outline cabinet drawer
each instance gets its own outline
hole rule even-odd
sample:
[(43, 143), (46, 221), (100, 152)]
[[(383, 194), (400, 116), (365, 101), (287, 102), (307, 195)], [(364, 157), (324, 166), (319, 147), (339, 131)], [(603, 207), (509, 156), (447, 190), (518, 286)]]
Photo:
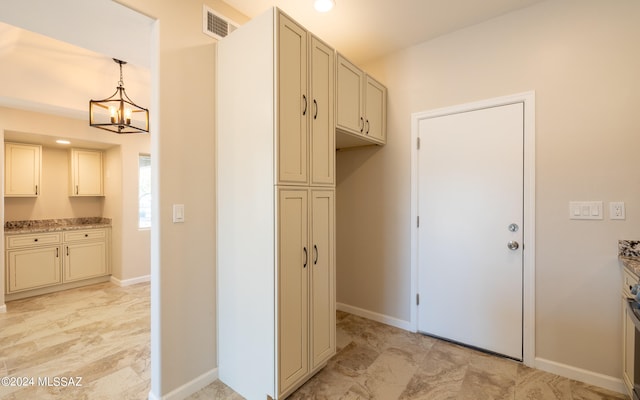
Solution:
[(639, 279), (632, 273), (625, 269), (624, 270), (623, 285), (622, 290), (623, 296), (628, 297), (632, 297), (630, 290), (632, 286), (638, 283)]
[(11, 236), (7, 236), (7, 249), (27, 247), (37, 246), (44, 245), (54, 245), (59, 244), (61, 240), (60, 233), (41, 233), (37, 234), (28, 234)]
[(64, 242), (76, 241), (80, 241), (100, 239), (104, 239), (106, 236), (106, 229), (87, 229), (89, 230), (84, 230), (70, 231), (64, 232)]

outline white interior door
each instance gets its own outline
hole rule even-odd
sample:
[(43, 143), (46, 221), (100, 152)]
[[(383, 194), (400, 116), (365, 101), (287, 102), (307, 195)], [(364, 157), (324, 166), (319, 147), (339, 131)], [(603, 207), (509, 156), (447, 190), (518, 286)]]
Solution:
[(420, 148), (418, 152), (418, 292), (420, 299), (418, 310), (418, 330), (427, 333), (522, 360), (523, 356), (523, 184), (523, 102), (420, 120), (419, 130)]

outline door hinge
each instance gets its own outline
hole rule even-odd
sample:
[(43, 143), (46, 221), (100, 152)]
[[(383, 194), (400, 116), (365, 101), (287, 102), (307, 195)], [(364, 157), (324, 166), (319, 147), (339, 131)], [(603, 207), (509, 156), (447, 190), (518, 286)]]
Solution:
[(417, 227), (419, 228), (420, 221), (419, 220), (419, 216), (417, 216)]
[(416, 294), (416, 305), (419, 305), (420, 303), (420, 301), (419, 294)]
[(417, 140), (417, 148), (419, 151), (420, 147), (420, 137), (418, 137)]

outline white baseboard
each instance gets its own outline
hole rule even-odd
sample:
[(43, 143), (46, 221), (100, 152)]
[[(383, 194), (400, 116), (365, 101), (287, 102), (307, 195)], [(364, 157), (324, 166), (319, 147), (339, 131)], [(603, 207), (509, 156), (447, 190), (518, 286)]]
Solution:
[(150, 391), (149, 393), (148, 400), (181, 400), (186, 398), (212, 383), (218, 380), (218, 369), (216, 368), (211, 370), (189, 382), (177, 388), (165, 395), (159, 396)]
[(342, 311), (362, 317), (368, 319), (405, 330), (412, 332), (415, 332), (410, 322), (393, 317), (356, 307), (348, 305), (341, 303), (337, 303), (336, 306), (337, 310)]
[(7, 311), (6, 304), (2, 304), (1, 306), (0, 304), (0, 313), (6, 313)]
[(606, 375), (560, 363), (537, 357), (535, 360), (535, 368), (581, 382), (611, 390), (623, 394), (628, 394), (622, 379)]
[(121, 287), (123, 287), (133, 285), (138, 283), (149, 282), (152, 276), (148, 275), (144, 275), (146, 276), (142, 276), (123, 280), (121, 280), (113, 276), (110, 277), (111, 282)]

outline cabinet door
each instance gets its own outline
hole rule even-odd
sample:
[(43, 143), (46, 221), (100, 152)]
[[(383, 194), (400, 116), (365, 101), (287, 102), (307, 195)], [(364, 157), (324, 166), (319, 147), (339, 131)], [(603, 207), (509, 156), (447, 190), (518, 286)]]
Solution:
[(366, 79), (365, 96), (365, 134), (374, 140), (380, 143), (386, 143), (386, 88), (381, 84), (370, 77), (368, 75)]
[(635, 342), (635, 325), (628, 314), (629, 312), (626, 298), (622, 298), (623, 312), (623, 381), (630, 395), (630, 397), (634, 386), (634, 364)]
[(60, 265), (60, 259), (59, 247), (56, 246), (52, 247), (39, 247), (20, 250), (11, 250), (7, 251), (7, 263), (8, 267), (7, 292), (10, 293), (52, 285), (61, 282)]
[(12, 143), (5, 143), (5, 197), (35, 197), (39, 195), (40, 189), (41, 163), (41, 146), (37, 145)]
[(307, 91), (307, 32), (300, 26), (282, 14), (279, 14), (278, 45), (278, 80), (277, 84), (278, 102), (277, 162), (278, 168), (278, 181), (282, 184), (308, 184), (308, 116), (312, 107)]
[(333, 185), (335, 181), (335, 132), (334, 109), (334, 94), (335, 54), (334, 50), (318, 39), (312, 36), (311, 43), (311, 66), (310, 70), (311, 80), (311, 96), (312, 100), (311, 119), (311, 185)]
[(278, 307), (278, 349), (279, 393), (283, 393), (309, 372), (308, 353), (308, 272), (310, 268), (311, 255), (308, 246), (308, 190), (279, 190), (278, 219), (278, 295), (277, 299)]
[(105, 241), (100, 242), (78, 243), (67, 244), (64, 249), (65, 253), (64, 268), (64, 282), (69, 282), (108, 274), (106, 248)]
[(71, 157), (71, 179), (70, 196), (103, 196), (103, 160), (102, 151), (72, 149), (70, 150)]
[(326, 361), (335, 354), (335, 279), (334, 224), (335, 219), (334, 212), (334, 192), (329, 190), (325, 191), (312, 190), (311, 195), (311, 252), (312, 256), (311, 265), (311, 303), (310, 307), (311, 315), (311, 346), (312, 368), (316, 368)]
[(364, 130), (364, 105), (362, 97), (364, 92), (364, 72), (340, 55), (338, 55), (337, 65), (336, 104), (337, 117), (336, 126), (348, 132), (359, 134), (363, 134)]

